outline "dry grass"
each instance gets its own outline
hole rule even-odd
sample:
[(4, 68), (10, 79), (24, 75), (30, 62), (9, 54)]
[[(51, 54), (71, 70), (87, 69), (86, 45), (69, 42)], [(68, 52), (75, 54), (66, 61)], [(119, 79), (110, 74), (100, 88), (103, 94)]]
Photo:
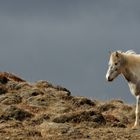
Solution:
[(29, 83), (25, 81), (18, 81), (5, 76), (0, 78), (0, 139), (7, 140), (75, 140), (73, 139), (82, 140), (107, 140), (111, 139), (116, 140), (135, 140), (140, 139), (140, 134), (138, 130), (136, 131), (132, 130), (131, 127), (133, 125), (135, 117), (134, 112), (134, 106), (129, 105), (118, 99), (114, 99), (109, 101), (104, 102), (100, 101), (92, 100), (85, 97), (78, 97), (72, 96), (69, 90), (60, 86), (56, 86), (46, 81), (38, 81), (34, 83)]

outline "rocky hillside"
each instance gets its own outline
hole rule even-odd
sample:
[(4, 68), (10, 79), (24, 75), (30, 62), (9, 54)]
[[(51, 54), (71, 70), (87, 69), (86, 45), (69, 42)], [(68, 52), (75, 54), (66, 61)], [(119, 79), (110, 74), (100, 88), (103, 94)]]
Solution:
[(94, 99), (90, 99), (83, 97), (72, 96), (69, 90), (60, 86), (56, 86), (52, 84), (42, 80), (30, 83), (10, 73), (4, 72), (0, 72), (0, 139), (3, 140), (75, 140), (73, 139), (82, 140), (132, 140), (136, 140), (140, 139), (140, 134), (139, 130), (132, 130), (131, 128), (134, 122), (135, 117), (134, 112), (135, 106), (129, 105), (120, 100), (116, 99), (104, 102)]

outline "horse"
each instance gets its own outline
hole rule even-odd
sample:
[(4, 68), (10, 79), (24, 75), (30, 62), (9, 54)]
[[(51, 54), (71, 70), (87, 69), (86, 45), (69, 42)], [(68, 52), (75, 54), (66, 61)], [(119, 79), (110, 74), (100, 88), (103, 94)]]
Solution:
[(119, 51), (110, 52), (110, 56), (108, 65), (108, 69), (106, 75), (106, 77), (107, 81), (111, 82), (112, 81), (119, 75), (122, 75), (124, 78), (128, 83), (129, 89), (130, 87), (130, 92), (136, 97), (136, 101), (135, 118), (135, 122), (132, 128), (134, 129), (138, 129), (140, 127), (139, 116), (139, 108), (140, 90), (140, 54), (135, 54), (137, 53), (132, 50), (129, 50), (125, 52)]

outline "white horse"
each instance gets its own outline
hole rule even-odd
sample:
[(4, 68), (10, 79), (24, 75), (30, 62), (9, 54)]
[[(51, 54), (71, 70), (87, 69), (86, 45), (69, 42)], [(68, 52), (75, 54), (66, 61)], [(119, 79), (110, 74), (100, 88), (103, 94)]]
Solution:
[(140, 89), (140, 55), (135, 53), (134, 51), (130, 50), (126, 51), (128, 52), (124, 52), (118, 51), (110, 53), (109, 65), (108, 70), (106, 75), (106, 79), (109, 81), (113, 81), (119, 74), (122, 74), (124, 77), (128, 82), (129, 87), (131, 92), (136, 98), (136, 103), (135, 118), (136, 116), (135, 121), (133, 128), (139, 128), (140, 124), (139, 119), (139, 107)]

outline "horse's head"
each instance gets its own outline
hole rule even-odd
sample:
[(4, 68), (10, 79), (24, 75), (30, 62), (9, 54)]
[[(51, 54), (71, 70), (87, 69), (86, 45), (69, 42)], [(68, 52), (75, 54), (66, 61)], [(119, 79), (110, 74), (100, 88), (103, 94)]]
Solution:
[(109, 65), (108, 63), (109, 66), (106, 74), (106, 78), (108, 81), (112, 81), (121, 73), (122, 59), (122, 53), (118, 51), (114, 52), (110, 53)]

